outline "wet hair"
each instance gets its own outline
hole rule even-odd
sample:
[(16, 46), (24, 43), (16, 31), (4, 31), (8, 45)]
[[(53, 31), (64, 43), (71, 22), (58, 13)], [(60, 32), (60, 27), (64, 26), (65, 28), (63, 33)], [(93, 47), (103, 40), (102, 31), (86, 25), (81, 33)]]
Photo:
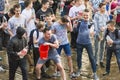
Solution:
[(26, 0), (24, 3), (26, 8), (27, 6), (28, 8), (29, 4), (31, 4), (31, 0)]
[(43, 21), (39, 21), (36, 25), (37, 28), (40, 29), (45, 27), (45, 23)]
[(45, 32), (52, 30), (50, 28), (46, 27), (43, 31), (43, 33), (47, 33)]
[(43, 5), (44, 5), (48, 2), (50, 1), (47, 0), (42, 0), (41, 3)]
[(64, 16), (60, 18), (63, 23), (68, 22), (70, 21), (67, 19), (67, 16)]
[(13, 7), (14, 11), (15, 9), (16, 8), (21, 8), (20, 4), (15, 4)]
[(99, 6), (100, 9), (102, 7), (105, 6), (105, 3), (100, 3)]

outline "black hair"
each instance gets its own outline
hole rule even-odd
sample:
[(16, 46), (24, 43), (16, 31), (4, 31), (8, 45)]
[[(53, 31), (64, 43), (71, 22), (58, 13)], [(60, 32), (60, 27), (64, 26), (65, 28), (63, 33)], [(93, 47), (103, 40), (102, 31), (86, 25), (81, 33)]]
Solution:
[(43, 5), (44, 5), (48, 2), (50, 1), (47, 0), (42, 0), (41, 3)]

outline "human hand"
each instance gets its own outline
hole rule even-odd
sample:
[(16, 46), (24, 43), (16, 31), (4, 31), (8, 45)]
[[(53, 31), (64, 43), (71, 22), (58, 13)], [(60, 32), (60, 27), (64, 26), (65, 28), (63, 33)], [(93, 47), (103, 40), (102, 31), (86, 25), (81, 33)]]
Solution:
[(113, 43), (113, 40), (111, 39), (112, 40), (107, 40), (107, 44), (110, 45), (114, 44)]
[(105, 29), (105, 27), (101, 27), (100, 30), (103, 32)]
[(42, 45), (50, 45), (51, 43), (46, 42)]

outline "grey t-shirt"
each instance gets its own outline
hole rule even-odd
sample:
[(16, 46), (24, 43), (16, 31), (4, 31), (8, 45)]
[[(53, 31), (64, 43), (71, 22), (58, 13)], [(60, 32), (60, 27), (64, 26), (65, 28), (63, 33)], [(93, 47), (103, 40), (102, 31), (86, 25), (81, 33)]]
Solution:
[[(57, 39), (55, 35), (53, 35), (50, 37), (52, 38), (47, 41), (44, 39), (44, 37), (39, 40), (39, 45), (46, 43), (44, 42), (55, 43), (53, 42), (57, 41)], [(48, 52), (48, 57), (50, 57), (48, 58), (53, 57), (58, 55), (57, 49), (56, 51), (56, 48), (53, 48), (51, 46)]]

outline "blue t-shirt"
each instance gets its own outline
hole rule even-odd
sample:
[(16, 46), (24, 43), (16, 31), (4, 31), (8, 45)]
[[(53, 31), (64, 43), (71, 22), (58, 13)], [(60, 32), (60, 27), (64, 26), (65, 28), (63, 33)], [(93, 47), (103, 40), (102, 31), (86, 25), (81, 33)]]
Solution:
[(77, 41), (75, 41), (79, 44), (90, 44), (91, 43), (90, 38), (90, 32), (88, 27), (89, 23), (90, 22), (86, 21), (82, 20), (80, 24), (80, 27), (79, 27)]

